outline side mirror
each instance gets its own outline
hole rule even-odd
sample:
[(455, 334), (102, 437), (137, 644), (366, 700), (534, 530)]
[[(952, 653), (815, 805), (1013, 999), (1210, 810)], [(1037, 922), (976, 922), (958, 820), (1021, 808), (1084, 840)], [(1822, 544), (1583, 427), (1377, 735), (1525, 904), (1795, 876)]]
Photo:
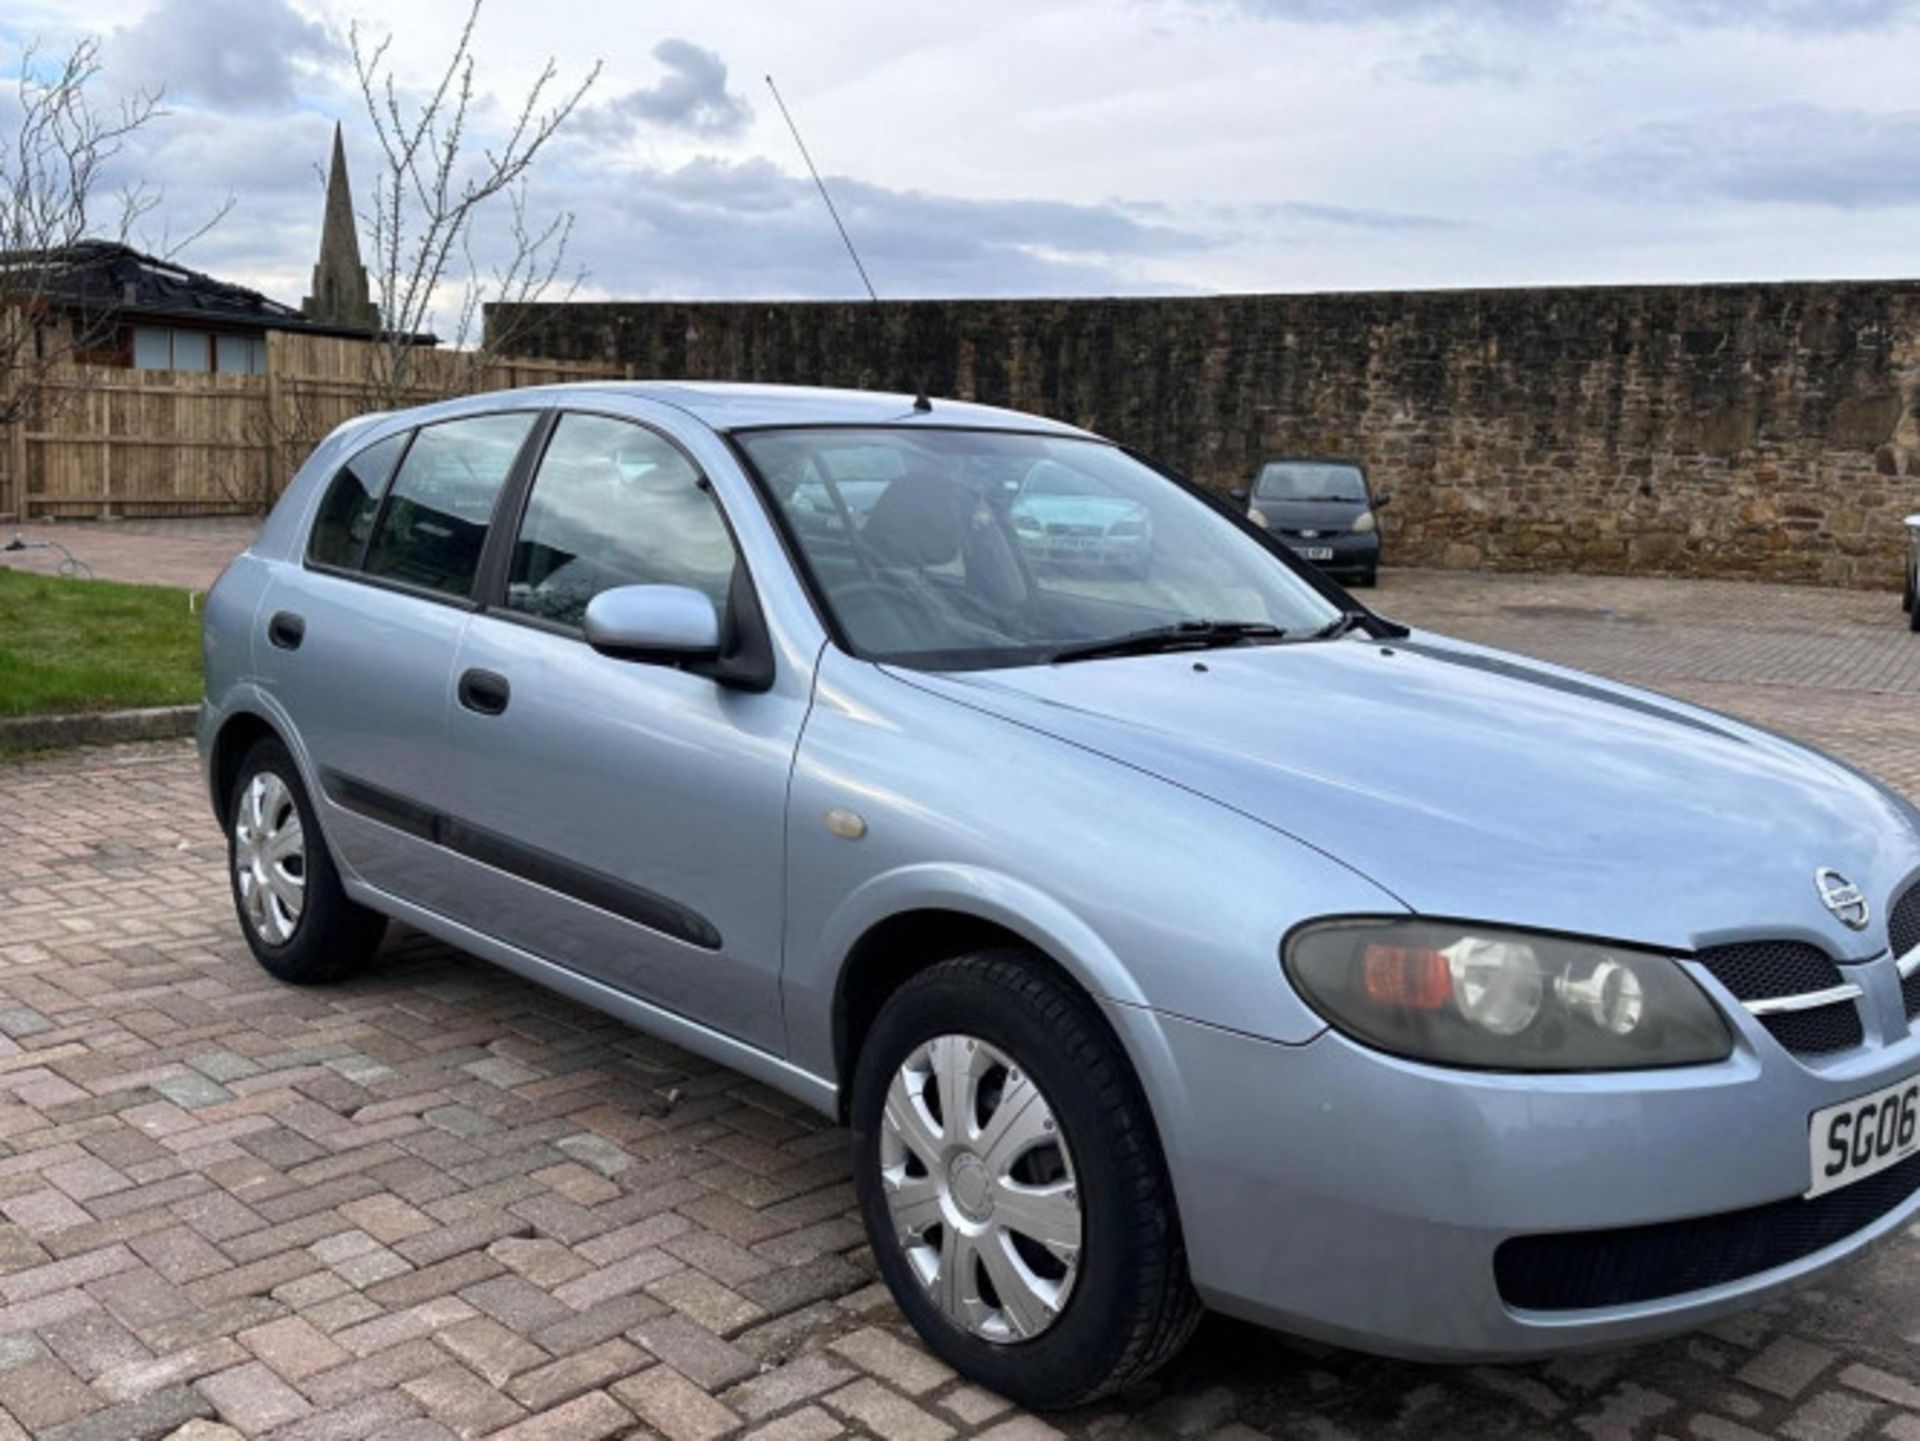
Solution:
[(1392, 492), (1384, 490), (1375, 494), (1372, 501), (1373, 508), (1377, 510), (1384, 508), (1392, 501)]
[(1250, 491), (1246, 486), (1230, 489), (1229, 496), (1233, 501), (1244, 503), (1250, 499)]
[(604, 590), (591, 599), (584, 614), (584, 638), (597, 651), (619, 659), (658, 664), (714, 660), (720, 652), (720, 623), (713, 601), (695, 588), (673, 585), (627, 585)]

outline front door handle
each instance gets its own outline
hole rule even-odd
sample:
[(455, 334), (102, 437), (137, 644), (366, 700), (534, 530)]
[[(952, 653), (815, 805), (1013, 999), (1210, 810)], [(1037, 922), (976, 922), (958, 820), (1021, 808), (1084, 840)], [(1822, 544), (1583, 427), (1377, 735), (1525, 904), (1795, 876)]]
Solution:
[(460, 677), (457, 690), (458, 699), (462, 706), (478, 714), (489, 716), (499, 715), (506, 709), (510, 698), (510, 684), (505, 677), (493, 672), (478, 668), (466, 670)]
[(280, 611), (271, 617), (267, 630), (269, 640), (275, 647), (289, 651), (298, 649), (304, 638), (304, 618), (292, 612)]

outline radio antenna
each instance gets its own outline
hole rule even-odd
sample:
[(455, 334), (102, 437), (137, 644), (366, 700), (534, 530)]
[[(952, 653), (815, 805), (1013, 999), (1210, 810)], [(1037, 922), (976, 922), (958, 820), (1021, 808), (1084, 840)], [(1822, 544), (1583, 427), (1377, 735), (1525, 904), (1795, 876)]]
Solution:
[(772, 76), (768, 74), (765, 79), (844, 243), (870, 299), (877, 303), (879, 298), (846, 228), (794, 121), (779, 92)]

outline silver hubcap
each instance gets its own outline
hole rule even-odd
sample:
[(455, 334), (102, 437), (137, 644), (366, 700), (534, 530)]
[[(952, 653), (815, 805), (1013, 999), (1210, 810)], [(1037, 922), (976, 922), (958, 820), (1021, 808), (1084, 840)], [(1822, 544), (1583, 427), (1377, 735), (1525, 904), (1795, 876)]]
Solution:
[(296, 930), (304, 905), (306, 870), (303, 831), (299, 811), (286, 784), (276, 774), (265, 770), (252, 777), (241, 796), (234, 822), (234, 866), (242, 908), (256, 935), (271, 945), (284, 944)]
[(916, 1278), (943, 1313), (960, 1327), (991, 1342), (1009, 1343), (1035, 1337), (1053, 1325), (1067, 1304), (1079, 1267), (1083, 1222), (1071, 1155), (1046, 1096), (1005, 1053), (975, 1037), (945, 1034), (922, 1044), (909, 1055), (890, 1085), (880, 1133), (881, 1178), (896, 1237)]

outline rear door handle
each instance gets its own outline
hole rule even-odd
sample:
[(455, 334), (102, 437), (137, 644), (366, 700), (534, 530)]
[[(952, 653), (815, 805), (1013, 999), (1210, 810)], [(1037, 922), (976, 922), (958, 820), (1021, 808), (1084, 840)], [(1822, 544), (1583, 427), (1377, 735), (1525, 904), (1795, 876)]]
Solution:
[(488, 716), (499, 715), (507, 708), (510, 697), (510, 684), (505, 677), (493, 672), (478, 668), (466, 670), (459, 679), (457, 693), (460, 704), (471, 711)]
[(298, 649), (304, 638), (305, 623), (301, 616), (292, 612), (280, 611), (271, 617), (267, 630), (269, 640), (275, 647), (289, 651)]

